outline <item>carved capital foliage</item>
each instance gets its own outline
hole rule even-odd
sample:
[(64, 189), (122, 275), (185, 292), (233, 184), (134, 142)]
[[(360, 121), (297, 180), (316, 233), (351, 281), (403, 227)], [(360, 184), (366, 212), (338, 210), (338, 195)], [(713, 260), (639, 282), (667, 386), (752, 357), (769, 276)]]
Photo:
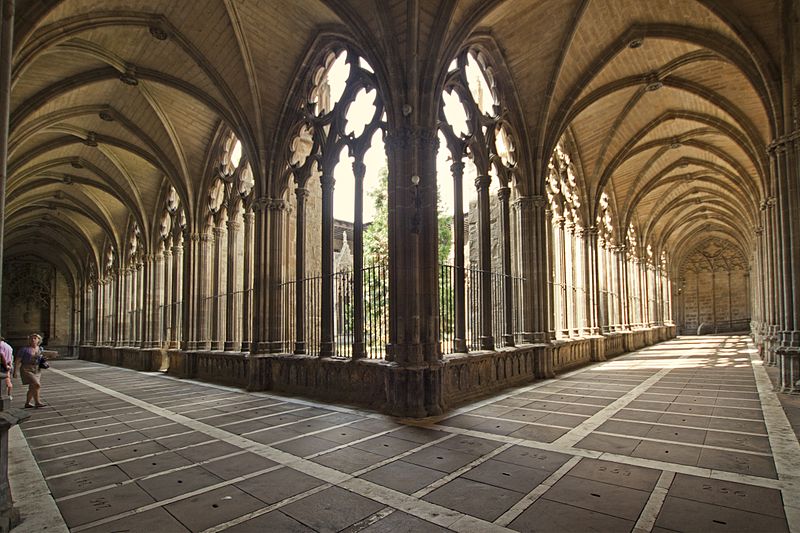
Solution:
[(476, 189), (480, 190), (484, 189), (488, 190), (491, 180), (490, 176), (485, 175), (475, 177), (475, 182)]
[(401, 127), (387, 132), (385, 142), (386, 146), (391, 150), (404, 150), (409, 148), (414, 145), (424, 148), (438, 149), (439, 145), (438, 132), (437, 128), (423, 128)]
[(497, 193), (498, 199), (502, 202), (508, 201), (510, 197), (510, 188), (508, 187), (500, 187)]
[(270, 211), (279, 212), (287, 211), (289, 206), (285, 200), (281, 199), (276, 199), (272, 198), (268, 203), (267, 207)]
[(269, 203), (270, 199), (264, 195), (253, 200), (252, 207), (253, 211), (264, 211)]

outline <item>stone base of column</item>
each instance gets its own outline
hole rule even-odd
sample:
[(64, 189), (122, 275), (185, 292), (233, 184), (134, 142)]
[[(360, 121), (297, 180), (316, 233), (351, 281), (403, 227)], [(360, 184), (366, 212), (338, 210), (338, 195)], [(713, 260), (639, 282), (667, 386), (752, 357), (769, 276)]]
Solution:
[(270, 389), (271, 381), (271, 359), (269, 355), (257, 355), (251, 354), (247, 356), (248, 366), (248, 383), (246, 389), (249, 391), (262, 391)]
[(443, 363), (414, 366), (396, 366), (388, 371), (385, 380), (387, 402), (384, 411), (391, 415), (403, 417), (423, 418), (442, 414), (445, 410), (443, 384)]
[(468, 351), (466, 339), (456, 338), (453, 341), (454, 353), (468, 353)]
[(553, 349), (550, 343), (534, 346), (534, 374), (537, 379), (550, 379), (555, 377), (555, 373), (553, 361)]
[(320, 350), (319, 357), (332, 357), (335, 355), (335, 351), (334, 343), (329, 341), (321, 341), (320, 344)]
[(601, 336), (590, 336), (591, 348), (591, 362), (602, 362), (607, 360), (605, 354), (605, 337)]
[(491, 351), (495, 349), (494, 337), (490, 336), (480, 336), (479, 339), (479, 345), (481, 350)]
[(503, 334), (502, 336), (503, 342), (505, 347), (511, 347), (515, 346), (514, 334)]
[(226, 341), (223, 346), (223, 350), (227, 352), (237, 352), (241, 351), (242, 346), (240, 342), (234, 341)]
[(780, 382), (779, 386), (781, 392), (792, 394), (800, 394), (800, 348), (794, 347), (788, 347), (780, 346), (775, 351), (776, 356), (780, 369)]

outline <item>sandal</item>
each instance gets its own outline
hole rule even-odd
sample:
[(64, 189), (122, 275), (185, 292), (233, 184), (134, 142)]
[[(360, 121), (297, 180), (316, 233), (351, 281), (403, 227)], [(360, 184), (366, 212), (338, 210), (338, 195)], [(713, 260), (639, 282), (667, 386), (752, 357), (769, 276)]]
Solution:
[(40, 404), (35, 404), (35, 406), (33, 407), (38, 408), (46, 407), (49, 405), (42, 403)]
[(25, 403), (24, 408), (28, 409), (29, 408), (33, 408), (34, 406), (30, 404)]

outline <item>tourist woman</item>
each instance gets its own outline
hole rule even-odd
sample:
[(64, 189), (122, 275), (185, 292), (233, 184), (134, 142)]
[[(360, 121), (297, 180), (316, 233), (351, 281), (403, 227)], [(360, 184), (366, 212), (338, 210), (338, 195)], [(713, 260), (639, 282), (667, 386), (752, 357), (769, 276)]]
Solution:
[(33, 333), (28, 337), (29, 345), (18, 350), (17, 355), (14, 359), (14, 377), (21, 376), (23, 385), (28, 385), (27, 397), (24, 407), (29, 408), (33, 407), (38, 408), (47, 406), (40, 399), (40, 389), (41, 363), (44, 361), (40, 344), (42, 340), (41, 334)]

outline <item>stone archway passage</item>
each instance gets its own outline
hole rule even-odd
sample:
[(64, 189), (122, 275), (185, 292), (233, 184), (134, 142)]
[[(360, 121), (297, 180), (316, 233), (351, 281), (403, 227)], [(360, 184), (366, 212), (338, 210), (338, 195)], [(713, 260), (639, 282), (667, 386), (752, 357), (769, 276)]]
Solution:
[[(734, 336), (706, 336), (674, 340), (473, 403), (439, 419), (412, 423), (365, 411), (114, 368), (81, 361), (58, 361), (44, 379), (49, 408), (37, 410), (23, 428), (26, 441), (71, 532), (120, 530), (134, 525), (156, 531), (340, 530), (347, 527), (444, 531), (529, 531), (534, 525), (548, 530), (574, 530), (590, 523), (603, 530), (686, 530), (734, 527), (741, 530), (782, 531), (799, 528), (797, 509), (800, 493), (793, 484), (800, 446), (749, 338)], [(11, 451), (11, 487), (24, 482), (18, 475), (21, 441)], [(21, 501), (23, 517), (34, 510)]]

